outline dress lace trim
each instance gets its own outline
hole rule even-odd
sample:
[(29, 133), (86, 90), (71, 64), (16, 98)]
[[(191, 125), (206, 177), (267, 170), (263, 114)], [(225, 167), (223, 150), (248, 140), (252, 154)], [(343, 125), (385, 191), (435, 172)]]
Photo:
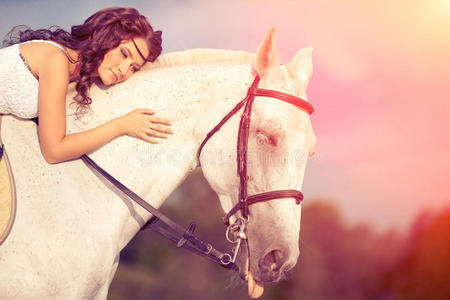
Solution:
[(32, 72), (30, 67), (29, 66), (27, 62), (20, 52), (19, 50), (19, 55), (22, 60), (24, 64), (33, 76), (37, 79), (39, 78)]

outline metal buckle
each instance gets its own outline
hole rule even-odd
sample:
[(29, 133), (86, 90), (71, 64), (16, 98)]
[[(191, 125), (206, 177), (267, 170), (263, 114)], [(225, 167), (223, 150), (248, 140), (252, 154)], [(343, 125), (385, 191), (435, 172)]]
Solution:
[[(196, 227), (196, 223), (191, 223), (186, 231), (187, 234), (191, 235), (194, 231)], [(177, 246), (179, 248), (183, 247), (187, 241), (188, 240), (184, 237), (183, 237), (178, 241)]]

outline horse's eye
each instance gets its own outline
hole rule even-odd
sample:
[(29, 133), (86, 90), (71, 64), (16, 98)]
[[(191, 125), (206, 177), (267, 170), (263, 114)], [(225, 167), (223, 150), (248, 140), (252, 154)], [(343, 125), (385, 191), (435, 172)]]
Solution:
[(276, 138), (275, 137), (266, 135), (261, 132), (258, 132), (255, 139), (258, 146), (263, 146), (267, 145), (276, 146), (277, 144)]

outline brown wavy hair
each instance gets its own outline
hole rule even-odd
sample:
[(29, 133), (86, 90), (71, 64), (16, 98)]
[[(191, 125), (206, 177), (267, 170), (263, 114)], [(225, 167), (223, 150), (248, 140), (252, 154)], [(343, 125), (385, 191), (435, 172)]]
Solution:
[(161, 41), (162, 31), (154, 31), (146, 17), (142, 15), (134, 8), (112, 7), (98, 11), (85, 20), (84, 24), (72, 26), (70, 33), (57, 26), (52, 26), (48, 29), (43, 29), (33, 30), (26, 26), (21, 25), (15, 27), (7, 34), (7, 38), (3, 42), (3, 46), (7, 46), (31, 40), (50, 40), (74, 50), (79, 50), (79, 55), (78, 60), (68, 57), (72, 63), (81, 61), (81, 65), (80, 76), (76, 84), (76, 88), (77, 94), (74, 99), (78, 104), (77, 115), (79, 111), (84, 112), (92, 101), (88, 94), (89, 89), (96, 79), (91, 74), (95, 74), (105, 55), (108, 51), (117, 47), (123, 40), (130, 40), (139, 37), (144, 39), (147, 43), (150, 53), (146, 60), (152, 62), (159, 56), (162, 50)]

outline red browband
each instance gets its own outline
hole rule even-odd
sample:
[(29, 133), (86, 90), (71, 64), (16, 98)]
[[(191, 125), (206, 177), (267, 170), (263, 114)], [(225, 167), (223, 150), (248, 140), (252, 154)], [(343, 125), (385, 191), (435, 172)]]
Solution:
[(302, 99), (289, 94), (288, 94), (278, 91), (258, 88), (252, 91), (249, 91), (249, 95), (250, 94), (257, 96), (261, 96), (275, 98), (290, 103), (303, 110), (309, 114), (311, 114), (315, 111), (312, 105), (306, 101)]

